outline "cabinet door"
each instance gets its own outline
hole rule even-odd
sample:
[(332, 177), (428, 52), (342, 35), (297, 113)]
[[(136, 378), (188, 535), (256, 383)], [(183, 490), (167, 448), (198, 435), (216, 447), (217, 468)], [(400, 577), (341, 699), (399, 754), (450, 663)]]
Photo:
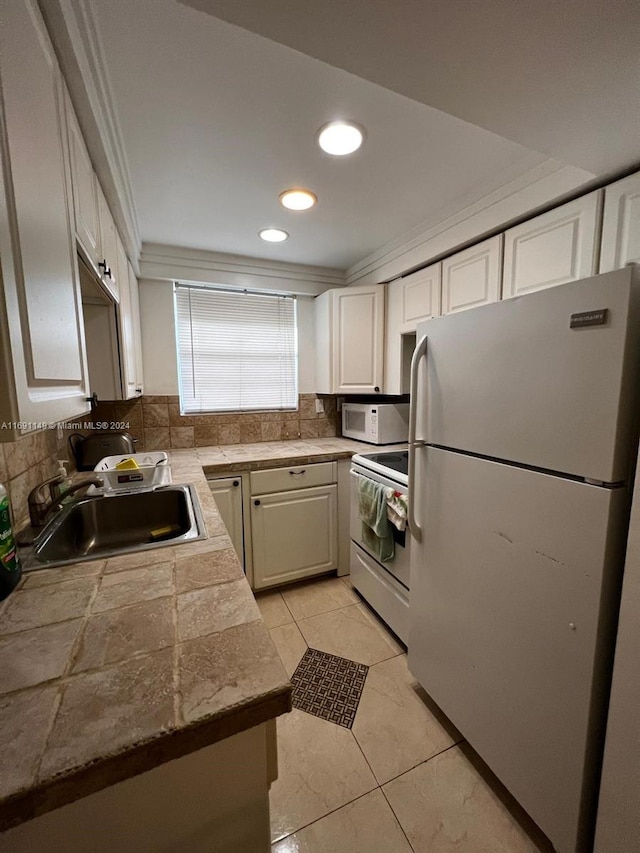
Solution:
[(128, 271), (128, 261), (120, 236), (116, 233), (116, 245), (117, 257), (116, 280), (119, 284), (119, 290), (120, 300), (117, 307), (118, 316), (120, 363), (122, 378), (123, 395), (125, 399), (130, 399), (136, 396), (136, 352), (133, 311)]
[(502, 245), (502, 235), (495, 237), (455, 254), (442, 262), (442, 314), (448, 314), (490, 303), (500, 299)]
[[(4, 302), (0, 322), (7, 346), (0, 349), (0, 366), (4, 388), (0, 401), (1, 419), (28, 422), (56, 421), (70, 418), (87, 411), (87, 372), (74, 230), (63, 82), (49, 38), (35, 1), (4, 3), (0, 31), (0, 76), (2, 80), (1, 128), (2, 174), (0, 181), (0, 253)], [(11, 438), (10, 432), (5, 430), (2, 437)]]
[(218, 509), (232, 541), (233, 546), (244, 569), (244, 544), (242, 498), (242, 482), (240, 477), (234, 478), (224, 478), (209, 481), (209, 488), (216, 502)]
[(503, 298), (524, 294), (573, 281), (593, 275), (597, 272), (597, 263), (603, 191), (599, 190), (588, 195), (543, 214), (506, 231), (505, 236)]
[[(407, 364), (409, 355), (415, 345), (415, 334), (418, 322), (441, 315), (441, 288), (442, 264), (438, 263), (387, 284), (386, 337), (384, 377), (384, 389), (386, 394), (401, 394), (406, 392), (408, 380)], [(412, 336), (410, 341), (402, 336)]]
[(253, 555), (254, 587), (259, 589), (323, 573), (337, 568), (337, 485), (319, 487), (266, 495), (251, 500), (251, 520)]
[(98, 261), (102, 259), (100, 254), (98, 214), (98, 205), (95, 174), (70, 100), (67, 96), (66, 102), (70, 152), (71, 172), (73, 193), (76, 237), (80, 244), (86, 258), (95, 271), (98, 272)]
[(394, 324), (400, 333), (415, 332), (419, 321), (428, 319), (441, 315), (441, 290), (442, 264), (438, 263), (404, 277), (388, 288), (389, 294), (389, 305), (393, 307), (393, 318)]
[(128, 277), (130, 293), (135, 357), (135, 392), (136, 396), (142, 395), (144, 386), (142, 345), (139, 292), (138, 282), (133, 269), (130, 263), (128, 263)]
[(100, 184), (96, 182), (98, 205), (98, 210), (100, 241), (102, 253), (101, 263), (104, 265), (101, 270), (102, 281), (113, 296), (115, 300), (119, 301), (119, 289), (117, 277), (118, 273), (118, 235), (113, 218)]
[(381, 393), (383, 381), (383, 350), (385, 285), (376, 285), (368, 287), (352, 287), (332, 291), (334, 300), (333, 323), (333, 345), (335, 356), (334, 393), (345, 394)]
[(624, 267), (629, 262), (640, 263), (640, 173), (635, 173), (605, 188), (604, 212), (600, 264), (600, 273)]

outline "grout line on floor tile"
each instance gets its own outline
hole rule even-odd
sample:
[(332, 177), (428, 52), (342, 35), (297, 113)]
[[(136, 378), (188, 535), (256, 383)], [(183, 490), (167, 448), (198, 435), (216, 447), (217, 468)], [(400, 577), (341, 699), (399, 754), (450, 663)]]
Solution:
[(294, 622), (296, 621), (294, 616), (287, 604), (287, 603), (282, 591), (283, 587), (275, 587), (278, 592), (283, 602), (288, 613), (290, 614), (291, 618)]
[(318, 818), (300, 827), (284, 836), (283, 837), (271, 842), (272, 847), (301, 831), (323, 820), (327, 817), (333, 814), (351, 804), (365, 797), (374, 791), (380, 789), (380, 786), (376, 786), (355, 798), (335, 808)]
[(410, 840), (391, 803), (385, 792), (383, 787), (381, 785), (380, 789), (384, 798), (388, 805), (393, 815), (411, 850), (415, 853), (416, 849), (412, 844)]
[(416, 764), (406, 769), (382, 783), (380, 783), (380, 788), (394, 781), (419, 767), (423, 764), (430, 762), (431, 760), (460, 745), (465, 742), (463, 738), (461, 740), (454, 743), (433, 754), (426, 759), (420, 761)]
[(359, 606), (362, 602), (351, 602), (348, 604), (333, 608), (329, 610), (319, 612), (309, 616), (305, 616), (298, 619), (292, 614), (292, 617), (296, 623), (306, 621), (329, 613), (333, 613), (339, 610), (346, 609), (350, 607)]

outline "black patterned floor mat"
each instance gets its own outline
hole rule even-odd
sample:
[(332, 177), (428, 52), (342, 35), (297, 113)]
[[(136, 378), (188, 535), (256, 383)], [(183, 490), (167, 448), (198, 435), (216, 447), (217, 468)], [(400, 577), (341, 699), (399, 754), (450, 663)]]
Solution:
[(310, 647), (305, 653), (291, 679), (293, 686), (293, 706), (301, 710), (350, 729), (353, 724), (365, 682), (369, 667), (363, 664), (317, 650)]

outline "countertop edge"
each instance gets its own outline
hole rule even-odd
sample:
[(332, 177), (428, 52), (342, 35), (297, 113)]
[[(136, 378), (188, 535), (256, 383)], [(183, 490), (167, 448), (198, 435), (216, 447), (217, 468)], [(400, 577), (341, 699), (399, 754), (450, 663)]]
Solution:
[(292, 687), (290, 683), (285, 689), (274, 691), (249, 704), (228, 708), (221, 714), (185, 725), (179, 729), (160, 732), (150, 740), (139, 742), (127, 750), (98, 759), (82, 767), (72, 769), (58, 776), (19, 792), (0, 802), (0, 833), (125, 780), (152, 770), (168, 762), (197, 751), (289, 712), (292, 708)]

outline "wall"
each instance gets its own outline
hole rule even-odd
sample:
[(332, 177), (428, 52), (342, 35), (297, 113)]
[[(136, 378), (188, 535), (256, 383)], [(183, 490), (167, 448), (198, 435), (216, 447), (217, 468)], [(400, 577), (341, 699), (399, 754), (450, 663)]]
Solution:
[[(173, 396), (178, 394), (178, 383), (172, 282), (164, 280), (141, 279), (139, 283), (145, 393), (152, 395), (166, 395)], [(299, 355), (298, 359), (299, 389), (300, 394), (315, 393), (315, 334), (312, 296), (297, 296), (297, 302)]]

